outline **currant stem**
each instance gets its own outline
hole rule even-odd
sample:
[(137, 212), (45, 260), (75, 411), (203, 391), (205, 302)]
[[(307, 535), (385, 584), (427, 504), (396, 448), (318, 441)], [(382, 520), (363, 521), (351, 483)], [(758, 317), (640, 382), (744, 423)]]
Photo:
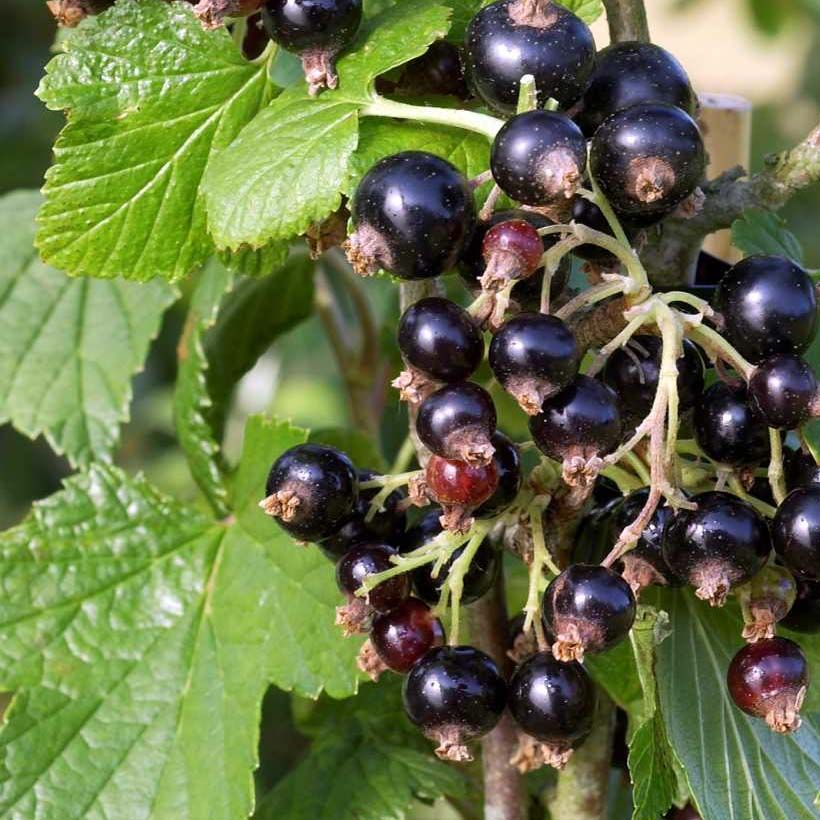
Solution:
[(544, 501), (540, 499), (531, 503), (527, 511), (532, 534), (533, 546), (533, 553), (528, 572), (529, 577), (528, 596), (524, 611), (526, 616), (522, 631), (527, 632), (530, 628), (534, 628), (538, 639), (540, 649), (546, 648), (546, 642), (541, 621), (540, 595), (541, 591), (540, 586), (543, 575), (543, 569), (545, 565), (555, 577), (561, 573), (548, 551), (543, 527), (543, 517)]
[(558, 318), (565, 320), (580, 309), (591, 306), (605, 299), (623, 292), (625, 288), (624, 281), (615, 281), (613, 282), (606, 282), (592, 287), (574, 297), (555, 313)]
[(787, 494), (785, 482), (783, 463), (783, 454), (781, 438), (778, 430), (770, 428), (769, 432), (770, 444), (770, 459), (768, 471), (768, 477), (773, 496), (777, 504), (781, 504)]
[(464, 578), (478, 549), (486, 536), (488, 530), (484, 522), (480, 522), (473, 526), (474, 532), (463, 552), (453, 564), (448, 575), (446, 583), (450, 593), (450, 644), (455, 646), (459, 644), (460, 610), (464, 582)]
[(711, 328), (704, 325), (689, 326), (685, 334), (697, 342), (713, 356), (724, 360), (730, 365), (747, 381), (755, 367), (749, 362), (721, 335)]

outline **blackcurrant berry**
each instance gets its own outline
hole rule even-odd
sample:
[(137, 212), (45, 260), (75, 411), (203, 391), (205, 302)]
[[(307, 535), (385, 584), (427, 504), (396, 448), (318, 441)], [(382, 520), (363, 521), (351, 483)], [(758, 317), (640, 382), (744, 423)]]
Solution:
[(765, 360), (754, 369), (749, 381), (749, 394), (761, 416), (769, 427), (788, 430), (797, 428), (810, 417), (817, 392), (817, 380), (811, 367), (799, 357), (789, 354), (781, 354)]
[(714, 606), (722, 606), (730, 589), (748, 580), (763, 567), (771, 551), (771, 539), (767, 524), (751, 505), (733, 495), (723, 492), (707, 492), (692, 497), (697, 509), (680, 509), (666, 527), (663, 539), (663, 557), (673, 572), (693, 586), (698, 597), (707, 600)]
[(254, 60), (262, 54), (269, 43), (270, 39), (262, 23), (262, 13), (248, 17), (245, 35), (242, 42), (242, 52), (244, 57), (248, 60)]
[(591, 731), (597, 703), (597, 696), (594, 684), (582, 665), (576, 662), (565, 663), (557, 660), (547, 652), (539, 652), (522, 663), (516, 670), (509, 683), (508, 704), (514, 720), (526, 734), (548, 745), (554, 753), (566, 752), (579, 745)]
[[(482, 597), (489, 591), (498, 575), (501, 565), (501, 555), (490, 542), (485, 540), (478, 548), (463, 579), (462, 604), (470, 604)], [(413, 581), (416, 594), (427, 603), (435, 604), (439, 601), (441, 590), (454, 563), (462, 554), (466, 547), (461, 547), (454, 552), (448, 561), (443, 564), (435, 579), (432, 575), (433, 565), (426, 565), (413, 570)]]
[(621, 433), (621, 422), (616, 397), (612, 390), (602, 383), (587, 376), (579, 375), (572, 384), (545, 402), (539, 414), (530, 418), (529, 429), (538, 448), (548, 457), (561, 461), (579, 457), (585, 460), (606, 455), (619, 444)]
[(300, 54), (306, 78), (312, 95), (323, 87), (336, 88), (339, 83), (334, 64), (336, 55), (353, 41), (358, 31), (362, 17), (362, 0), (267, 0), (263, 9), (263, 20), (270, 38), (288, 50)]
[(806, 351), (815, 337), (817, 322), (817, 307), (814, 286), (810, 276), (799, 266), (784, 257), (759, 255), (749, 257), (736, 264), (722, 279), (718, 287), (715, 303), (723, 318), (725, 335), (744, 357), (756, 364), (776, 354), (787, 353), (798, 355)]
[(804, 654), (797, 644), (785, 638), (775, 637), (744, 646), (735, 656), (730, 663), (727, 675), (728, 688), (733, 701), (741, 710), (754, 717), (763, 718), (774, 731), (784, 733), (796, 730), (801, 724), (799, 713), (810, 679), (809, 668)]
[(673, 105), (694, 116), (697, 100), (686, 72), (676, 58), (658, 45), (633, 41), (611, 44), (598, 53), (594, 70), (581, 101), (581, 111), (574, 116), (586, 136), (592, 137), (599, 126), (611, 115), (635, 105), (649, 103), (664, 103)]
[(544, 594), (543, 604), (544, 622), (549, 633), (554, 638), (553, 653), (557, 659), (564, 661), (576, 660), (582, 661), (585, 653), (595, 654), (609, 648), (625, 638), (632, 626), (636, 612), (635, 597), (628, 583), (611, 569), (598, 565), (575, 564), (567, 568), (551, 582)]
[[(405, 495), (400, 491), (394, 491), (384, 500), (381, 507), (369, 522), (365, 521), (371, 502), (380, 489), (360, 490), (358, 499), (353, 512), (339, 530), (318, 543), (319, 548), (331, 560), (335, 561), (344, 554), (355, 544), (367, 541), (384, 541), (391, 543), (404, 533), (406, 525), (406, 513), (400, 505)], [(360, 483), (376, 478), (380, 474), (370, 471), (358, 470), (358, 478)]]
[(496, 333), (490, 346), (489, 359), (491, 369), (501, 385), (516, 399), (524, 411), (531, 415), (537, 414), (546, 400), (568, 386), (577, 376), (580, 359), (580, 354), (574, 334), (559, 318), (539, 313), (526, 313), (510, 318)]
[(444, 458), (460, 460), (473, 464), (486, 464), (491, 461), (493, 450), (490, 440), (496, 426), (496, 411), (491, 397), (484, 389), (473, 383), (465, 382), (445, 386), (433, 393), (422, 402), (419, 408), (416, 427), (420, 439), (432, 452)]
[(567, 108), (579, 99), (594, 65), (595, 47), (591, 32), (583, 21), (563, 7), (548, 0), (532, 3), (515, 0), (500, 0), (481, 9), (470, 22), (465, 39), (465, 59), (468, 81), (477, 95), (490, 107), (500, 112), (510, 114), (516, 111), (520, 78), (528, 73), (535, 78), (539, 107), (543, 107), (551, 97), (557, 100), (562, 107)]
[(489, 228), (484, 237), (482, 244), (482, 252), (485, 263), (485, 271), (481, 278), (482, 288), (486, 290), (498, 290), (513, 279), (525, 279), (532, 275), (540, 265), (543, 252), (543, 243), (534, 226), (527, 220), (517, 219), (498, 223)]
[(701, 181), (705, 170), (705, 150), (697, 125), (687, 113), (673, 106), (653, 103), (637, 105), (612, 115), (596, 131), (590, 147), (590, 167), (592, 175), (611, 204), (618, 210), (628, 214), (667, 214), (691, 194)]
[(431, 649), (444, 643), (444, 630), (440, 621), (426, 604), (416, 598), (410, 597), (389, 612), (376, 615), (373, 621), (370, 633), (370, 639), (379, 657), (386, 666), (393, 671), (402, 674), (407, 673), (416, 662)]
[(458, 47), (446, 40), (439, 40), (432, 43), (425, 54), (407, 63), (404, 67), (396, 89), (399, 93), (416, 96), (429, 94), (454, 96), (466, 100), (469, 94), (462, 69), (460, 51)]
[(820, 632), (820, 582), (805, 580), (807, 579), (796, 578), (797, 592), (795, 602), (787, 615), (781, 621), (781, 625), (793, 631), (809, 634), (815, 634)]
[(440, 522), (441, 512), (439, 508), (429, 509), (411, 526), (407, 529), (401, 541), (400, 552), (407, 553), (426, 545), (442, 532), (442, 527)]
[(426, 483), (434, 500), (441, 505), (467, 507), (471, 509), (479, 506), (493, 495), (498, 485), (498, 471), (492, 458), (487, 465), (472, 465), (463, 461), (448, 459), (433, 454), (429, 460), (425, 470)]
[[(663, 344), (661, 338), (653, 335), (636, 335), (622, 348), (615, 351), (607, 362), (602, 378), (618, 395), (622, 410), (643, 418), (652, 407), (659, 380)], [(678, 374), (677, 383), (680, 410), (688, 410), (696, 403), (704, 389), (704, 365), (696, 346), (684, 338), (683, 355), (677, 361)]]
[(292, 448), (281, 455), (272, 466), (266, 484), (266, 497), (261, 504), (266, 513), (274, 517), (279, 525), (295, 538), (306, 541), (318, 541), (336, 532), (350, 516), (358, 500), (358, 481), (355, 469), (346, 455), (331, 447), (313, 444), (304, 444)]
[(784, 446), (784, 461), (785, 475), (788, 489), (790, 490), (815, 484), (820, 484), (820, 467), (812, 455), (801, 450), (794, 450)]
[(498, 484), (494, 494), (476, 510), (476, 517), (487, 517), (497, 514), (509, 506), (517, 496), (521, 488), (522, 480), (521, 460), (518, 448), (506, 435), (497, 431), (491, 439), (491, 443), (494, 448), (493, 460), (498, 474)]
[[(339, 590), (353, 597), (368, 577), (389, 570), (395, 566), (390, 559), (398, 553), (393, 547), (384, 544), (372, 543), (362, 543), (354, 546), (340, 559), (336, 567), (336, 579)], [(393, 577), (379, 584), (370, 591), (364, 600), (377, 612), (388, 612), (400, 604), (410, 593), (410, 576), (405, 573)]]
[(470, 316), (463, 308), (444, 298), (430, 297), (416, 302), (405, 311), (400, 321), (398, 331), (398, 344), (406, 363), (434, 380), (445, 382), (463, 381), (473, 373), (482, 361), (484, 350), (482, 334)]
[(734, 388), (723, 382), (716, 382), (704, 392), (694, 411), (693, 422), (696, 441), (708, 457), (719, 463), (735, 467), (753, 465), (769, 457), (769, 435), (766, 423), (749, 400), (746, 387)]
[[(596, 490), (593, 491), (593, 503), (590, 509), (581, 517), (575, 534), (571, 558), (571, 563), (598, 564), (610, 553), (620, 531), (616, 527), (615, 516), (623, 502), (623, 495), (618, 491), (615, 496), (600, 502), (595, 499)], [(598, 477), (595, 485), (597, 490), (601, 477)], [(616, 568), (621, 572), (621, 567)]]
[(772, 539), (775, 550), (787, 567), (800, 577), (815, 580), (820, 579), (820, 486), (815, 485), (793, 490), (779, 506), (772, 525)]
[(586, 168), (587, 151), (586, 140), (576, 124), (563, 114), (541, 110), (535, 110), (514, 116), (500, 130), (494, 140), (491, 155), (491, 168), (496, 184), (512, 199), (528, 205), (549, 205), (573, 196), (579, 185)]
[(472, 192), (461, 173), (446, 160), (425, 152), (409, 151), (384, 158), (371, 168), (361, 181), (354, 198), (353, 217), (356, 229), (346, 245), (349, 260), (357, 272), (367, 276), (382, 268), (403, 279), (423, 279), (438, 276), (453, 267), (469, 241), (475, 224), (475, 206)]
[(463, 743), (484, 736), (496, 726), (506, 705), (506, 686), (496, 665), (491, 658), (479, 650), (469, 646), (433, 648), (413, 666), (403, 683), (403, 699), (405, 710), (410, 720), (422, 729), (425, 735), (439, 744), (436, 754), (443, 759), (462, 761), (472, 759)]

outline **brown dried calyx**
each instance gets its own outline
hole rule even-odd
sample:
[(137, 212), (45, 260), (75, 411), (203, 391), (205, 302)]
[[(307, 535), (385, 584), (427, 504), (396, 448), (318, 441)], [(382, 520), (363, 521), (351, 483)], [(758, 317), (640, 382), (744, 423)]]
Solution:
[(300, 53), (305, 78), (308, 84), (308, 89), (310, 96), (317, 96), (324, 88), (333, 89), (338, 87), (339, 78), (335, 66), (335, 58), (339, 52), (323, 49), (313, 49)]
[(256, 12), (262, 7), (264, 0), (200, 0), (194, 8), (194, 12), (200, 20), (205, 29), (216, 29), (223, 25), (227, 18), (231, 18), (248, 16)]
[(627, 171), (626, 184), (626, 190), (629, 195), (641, 202), (648, 204), (656, 202), (666, 197), (673, 188), (676, 182), (676, 174), (671, 165), (664, 159), (657, 157), (640, 157), (632, 160)]
[(295, 517), (301, 502), (295, 491), (284, 489), (268, 496), (259, 503), (260, 508), (268, 515), (280, 519), (285, 522), (291, 522)]
[(346, 604), (336, 608), (336, 625), (341, 627), (345, 637), (360, 634), (365, 634), (369, 633), (374, 611), (368, 602), (364, 599), (349, 594)]
[(545, 199), (552, 201), (563, 199), (573, 199), (582, 181), (583, 169), (579, 167), (575, 155), (568, 148), (558, 147), (545, 154), (538, 163), (536, 171), (536, 178), (543, 192)]
[(590, 622), (567, 618), (563, 618), (555, 635), (555, 640), (552, 646), (552, 653), (557, 660), (564, 662), (577, 661), (582, 663), (585, 653), (585, 647), (589, 645), (603, 645), (603, 639), (599, 628)]
[(412, 405), (418, 405), (439, 387), (439, 383), (432, 380), (423, 373), (408, 365), (406, 369), (401, 371), (397, 377), (391, 382), (391, 386), (399, 390), (399, 397), (401, 401), (405, 401)]
[(723, 607), (734, 580), (730, 575), (725, 566), (719, 562), (708, 562), (692, 571), (691, 581), (695, 587), (695, 595), (701, 599), (708, 601), (712, 607)]
[(366, 674), (375, 682), (379, 680), (381, 674), (385, 672), (388, 668), (381, 659), (372, 643), (368, 638), (361, 647), (357, 657), (357, 667)]
[(623, 566), (621, 574), (624, 579), (630, 586), (636, 598), (643, 588), (653, 585), (667, 585), (668, 581), (655, 567), (643, 558), (630, 552), (625, 554), (621, 559)]
[(508, 6), (508, 15), (514, 25), (545, 29), (552, 27), (558, 19), (559, 13), (552, 0), (515, 0)]
[(556, 746), (542, 742), (522, 732), (518, 732), (518, 745), (515, 753), (510, 760), (510, 764), (523, 774), (537, 770), (547, 765), (559, 770), (563, 769), (572, 755), (573, 749)]
[(569, 448), (565, 454), (562, 463), (562, 477), (565, 483), (571, 487), (585, 488), (592, 486), (605, 465), (604, 461), (594, 453), (589, 453), (584, 450), (579, 450), (575, 448)]
[(773, 731), (782, 734), (793, 732), (800, 728), (802, 721), (799, 713), (806, 695), (807, 687), (803, 685), (795, 695), (790, 692), (785, 692), (771, 699), (766, 706), (765, 721)]
[(473, 760), (473, 755), (465, 744), (459, 728), (455, 726), (447, 726), (425, 732), (427, 737), (438, 744), (435, 753), (439, 759), (452, 762), (469, 762)]
[(311, 259), (316, 260), (325, 252), (333, 248), (342, 246), (347, 236), (347, 225), (350, 215), (344, 203), (340, 208), (321, 222), (311, 225), (306, 232), (305, 236), (309, 249)]
[(101, 13), (113, 4), (113, 0), (47, 0), (47, 6), (59, 24), (64, 27), (75, 27), (87, 16)]
[(492, 461), (495, 450), (486, 431), (482, 427), (469, 425), (459, 429), (446, 437), (444, 443), (448, 458), (459, 460), (474, 466), (486, 466)]
[(439, 521), (443, 529), (452, 533), (466, 535), (474, 524), (474, 518), (472, 515), (474, 508), (469, 506), (442, 503), (441, 506), (443, 513), (440, 517)]
[(389, 269), (393, 268), (391, 255), (385, 240), (377, 230), (367, 223), (363, 223), (351, 234), (343, 245), (347, 258), (355, 273), (361, 276), (372, 276), (381, 269)]
[(545, 379), (534, 377), (514, 377), (504, 381), (504, 389), (513, 396), (523, 411), (529, 415), (538, 415), (545, 401), (556, 394), (560, 389)]

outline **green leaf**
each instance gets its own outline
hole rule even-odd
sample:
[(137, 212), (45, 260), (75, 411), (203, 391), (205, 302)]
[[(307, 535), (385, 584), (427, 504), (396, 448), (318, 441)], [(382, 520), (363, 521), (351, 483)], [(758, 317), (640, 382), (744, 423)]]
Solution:
[(270, 461), (286, 448), (306, 440), (304, 431), (261, 419), (251, 419), (235, 490), (236, 522), (225, 527), (157, 493), (142, 479), (129, 479), (113, 467), (93, 464), (88, 473), (68, 480), (65, 491), (37, 505), (24, 524), (0, 536), (3, 594), (0, 598), (0, 679), (4, 688), (18, 690), (0, 736), (0, 815), (11, 820), (156, 817), (236, 820), (251, 813), (260, 701), (269, 683), (315, 698), (323, 687), (333, 696), (344, 697), (357, 691), (356, 641), (342, 641), (332, 623), (338, 596), (331, 567), (316, 549), (299, 548), (256, 506)]
[(802, 265), (803, 252), (798, 239), (788, 230), (785, 220), (775, 213), (758, 209), (748, 209), (732, 225), (732, 244), (746, 256), (761, 254), (785, 256)]
[(623, 709), (629, 713), (634, 713), (643, 708), (643, 694), (634, 654), (628, 642), (622, 642), (606, 652), (585, 658), (585, 664), (596, 682), (605, 689), (611, 698)]
[(484, 0), (446, 0), (446, 4), (452, 9), (452, 23), (447, 38), (462, 45), (466, 30), (472, 18), (483, 6), (487, 4)]
[(8, 421), (31, 438), (43, 433), (57, 452), (65, 453), (74, 464), (84, 464), (94, 458), (108, 460), (117, 442), (120, 424), (128, 419), (132, 376), (142, 368), (150, 341), (157, 335), (163, 313), (176, 297), (174, 289), (161, 281), (141, 287), (129, 282), (74, 280), (40, 262), (33, 247), (35, 215), (42, 200), (37, 192), (19, 191), (0, 198), (0, 220), (4, 226), (0, 244), (0, 421)]
[(283, 242), (270, 244), (256, 250), (246, 247), (234, 252), (228, 251), (219, 252), (218, 257), (223, 266), (232, 272), (242, 275), (257, 277), (267, 276), (283, 265), (289, 254), (289, 244)]
[(604, 6), (602, 0), (561, 0), (560, 5), (563, 5), (587, 23), (591, 24), (600, 18), (604, 12)]
[(187, 275), (213, 254), (213, 244), (207, 233), (204, 203), (199, 194), (200, 181), (212, 160), (270, 100), (274, 90), (267, 78), (267, 66), (247, 62), (224, 29), (206, 32), (186, 4), (147, 0), (123, 0), (102, 16), (89, 18), (66, 38), (64, 52), (52, 60), (37, 93), (50, 109), (66, 109), (68, 121), (55, 146), (55, 163), (47, 173), (37, 242), (45, 260), (70, 273), (107, 278), (118, 276), (141, 281), (160, 276), (173, 280)]
[(326, 428), (310, 432), (310, 441), (335, 447), (348, 455), (357, 467), (382, 472), (387, 470), (387, 465), (375, 442), (368, 436), (361, 431), (345, 428)]
[(436, 760), (423, 738), (409, 723), (403, 713), (398, 680), (389, 677), (376, 686), (367, 685), (356, 698), (341, 704), (324, 703), (309, 720), (308, 729), (314, 737), (311, 751), (303, 762), (275, 786), (260, 804), (254, 817), (258, 820), (401, 820), (417, 795), (431, 800), (441, 795), (458, 796), (465, 794), (465, 781), (458, 769)]
[(820, 780), (820, 740), (816, 714), (805, 713), (801, 730), (785, 737), (771, 732), (763, 721), (749, 718), (732, 704), (726, 688), (726, 671), (733, 655), (741, 648), (741, 619), (736, 605), (713, 609), (696, 600), (690, 592), (680, 590), (659, 596), (673, 626), (673, 634), (658, 647), (657, 676), (660, 701), (669, 739), (684, 769), (690, 789), (702, 818), (765, 818), (771, 820), (814, 817), (813, 803)]

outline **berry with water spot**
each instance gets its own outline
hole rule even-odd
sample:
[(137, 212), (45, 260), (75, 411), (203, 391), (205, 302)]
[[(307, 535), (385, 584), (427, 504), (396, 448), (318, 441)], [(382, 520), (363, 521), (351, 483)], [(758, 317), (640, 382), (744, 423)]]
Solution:
[(425, 603), (416, 598), (409, 597), (389, 612), (376, 615), (373, 620), (370, 635), (370, 640), (383, 664), (396, 673), (405, 674), (431, 649), (444, 643), (444, 630), (440, 621)]
[(779, 506), (772, 524), (772, 539), (775, 550), (787, 567), (800, 577), (812, 580), (820, 580), (820, 486), (813, 485), (809, 487), (794, 489)]
[(813, 370), (803, 359), (791, 354), (780, 354), (763, 361), (755, 368), (749, 380), (749, 393), (760, 415), (771, 428), (788, 430), (797, 428), (812, 416), (812, 404), (817, 398), (817, 381)]

